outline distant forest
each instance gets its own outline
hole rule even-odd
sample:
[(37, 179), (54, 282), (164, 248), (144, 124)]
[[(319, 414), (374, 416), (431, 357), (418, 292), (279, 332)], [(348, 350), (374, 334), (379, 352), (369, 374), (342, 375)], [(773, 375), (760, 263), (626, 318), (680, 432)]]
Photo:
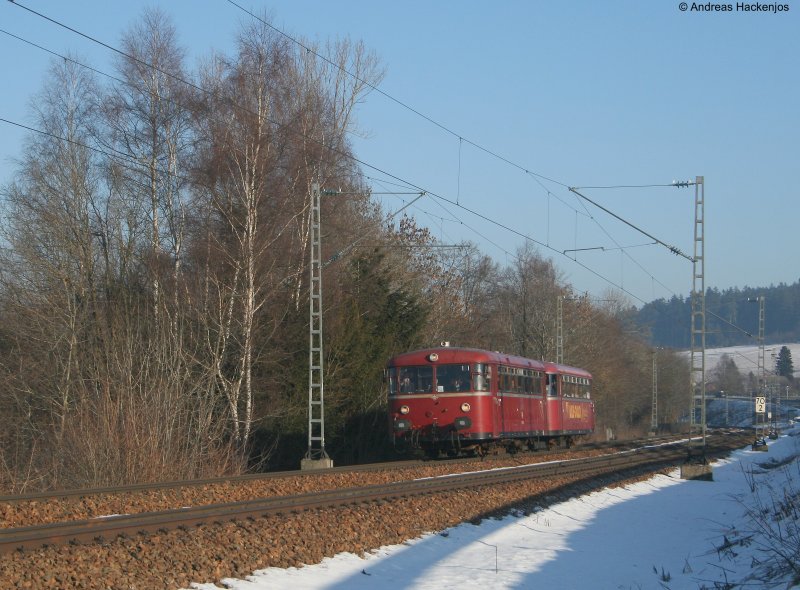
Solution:
[[(757, 343), (759, 327), (759, 306), (757, 300), (759, 296), (765, 296), (765, 343), (800, 342), (800, 280), (790, 285), (784, 284), (762, 288), (750, 287), (728, 289), (721, 291), (717, 289), (706, 289), (706, 344), (708, 348), (753, 344)], [(650, 330), (653, 345), (674, 348), (688, 348), (690, 344), (691, 297), (681, 298), (674, 296), (668, 300), (662, 298), (644, 305), (638, 312), (635, 319), (639, 325)]]

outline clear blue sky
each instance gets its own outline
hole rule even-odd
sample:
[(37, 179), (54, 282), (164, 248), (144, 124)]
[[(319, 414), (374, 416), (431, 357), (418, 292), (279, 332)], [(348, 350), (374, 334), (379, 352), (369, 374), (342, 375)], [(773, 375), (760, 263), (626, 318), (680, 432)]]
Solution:
[[(272, 13), (273, 23), (292, 36), (319, 41), (346, 36), (361, 40), (378, 55), (387, 73), (380, 89), (449, 129), (450, 134), (375, 92), (369, 95), (356, 114), (364, 136), (352, 139), (360, 160), (514, 229), (516, 234), (470, 214), (466, 209), (429, 196), (417, 202), (413, 214), (447, 244), (469, 239), (501, 263), (510, 263), (525, 234), (538, 241), (543, 255), (551, 257), (573, 288), (599, 298), (615, 284), (624, 288), (633, 304), (673, 295), (686, 296), (691, 288), (691, 263), (659, 246), (642, 246), (651, 240), (571, 194), (563, 185), (536, 178), (470, 144), (476, 144), (530, 171), (571, 187), (663, 184), (705, 176), (706, 287), (726, 288), (796, 282), (800, 277), (800, 202), (796, 180), (800, 157), (800, 1), (787, 0), (788, 12), (776, 14), (735, 11), (708, 13), (679, 10), (679, 1), (409, 1), (293, 0), (262, 2), (237, 0), (244, 8)], [(176, 0), (172, 2), (19, 0), (27, 6), (114, 46), (145, 7), (157, 4), (172, 15), (192, 65), (211, 50), (229, 51), (240, 22), (251, 18), (224, 0)], [(582, 190), (587, 196), (659, 239), (693, 254), (694, 190), (670, 188)], [(0, 118), (30, 124), (29, 99), (42, 85), (50, 56), (0, 33), (3, 81)], [(61, 53), (72, 51), (103, 71), (111, 71), (109, 51), (3, 0), (0, 6), (0, 28)], [(11, 159), (19, 154), (23, 131), (0, 122), (0, 184), (11, 178)], [(388, 212), (402, 207), (401, 197), (381, 197)], [(374, 182), (376, 192), (391, 189), (392, 185)], [(370, 178), (386, 178), (373, 170), (364, 169)], [(606, 281), (567, 258), (572, 256)], [(563, 250), (597, 248), (564, 254)]]

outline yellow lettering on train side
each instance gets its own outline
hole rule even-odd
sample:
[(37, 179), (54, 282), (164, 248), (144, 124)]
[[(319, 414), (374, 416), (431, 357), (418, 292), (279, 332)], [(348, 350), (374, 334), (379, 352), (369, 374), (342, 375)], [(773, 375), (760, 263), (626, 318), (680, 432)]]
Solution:
[(585, 404), (566, 403), (567, 417), (570, 419), (576, 419), (580, 420), (588, 418), (588, 409)]

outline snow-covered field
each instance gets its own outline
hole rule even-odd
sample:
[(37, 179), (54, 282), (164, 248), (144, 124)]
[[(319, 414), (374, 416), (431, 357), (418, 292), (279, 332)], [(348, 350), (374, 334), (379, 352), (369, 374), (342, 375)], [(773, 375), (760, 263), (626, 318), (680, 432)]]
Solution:
[[(599, 589), (656, 589), (741, 588), (727, 583), (744, 583), (747, 588), (771, 587), (754, 577), (764, 576), (780, 588), (792, 587), (788, 579), (762, 571), (773, 556), (769, 531), (780, 525), (783, 536), (798, 541), (797, 522), (776, 522), (763, 511), (793, 496), (796, 507), (800, 486), (800, 428), (793, 428), (769, 444), (768, 452), (753, 452), (749, 447), (713, 464), (713, 482), (680, 480), (678, 471), (621, 488), (606, 489), (539, 510), (532, 515), (513, 515), (475, 525), (466, 524), (427, 535), (401, 545), (386, 547), (364, 556), (341, 554), (320, 563), (300, 568), (262, 570), (245, 580), (225, 580), (226, 587), (238, 590), (291, 589), (426, 589), (459, 588), (465, 590), (518, 588)], [(197, 583), (192, 587), (201, 590), (219, 589), (215, 584)], [(798, 546), (794, 544), (792, 558), (798, 563)], [(750, 517), (755, 513), (763, 514), (760, 520)]]
[[(724, 354), (728, 355), (736, 364), (743, 376), (751, 372), (757, 373), (758, 367), (758, 355), (759, 347), (754, 345), (706, 349), (706, 370), (711, 372)], [(767, 371), (774, 371), (777, 356), (781, 348), (785, 346), (790, 350), (792, 358), (795, 378), (800, 379), (800, 343), (789, 343), (785, 344), (773, 344), (765, 345), (765, 367)]]

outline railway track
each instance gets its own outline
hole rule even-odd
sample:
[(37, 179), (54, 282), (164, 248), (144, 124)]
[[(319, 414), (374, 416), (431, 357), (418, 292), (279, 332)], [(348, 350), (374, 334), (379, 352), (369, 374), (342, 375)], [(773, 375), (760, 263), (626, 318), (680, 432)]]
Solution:
[[(258, 481), (276, 480), (286, 478), (306, 477), (310, 478), (329, 475), (390, 470), (410, 469), (430, 465), (434, 460), (427, 458), (344, 466), (315, 471), (280, 471), (198, 479), (134, 484), (127, 485), (31, 492), (11, 495), (0, 495), (0, 503), (15, 504), (32, 501), (71, 498), (82, 498), (105, 495), (167, 490), (182, 488), (198, 488), (220, 484), (233, 484)], [(672, 435), (653, 438), (583, 444), (578, 447), (573, 447), (570, 451), (613, 450), (634, 448), (644, 445), (678, 441), (682, 438)], [(527, 456), (546, 458), (551, 454), (569, 452), (561, 447), (550, 450), (541, 450), (521, 453)], [(437, 461), (445, 464), (475, 463), (481, 459), (461, 457), (463, 458), (446, 458)]]
[[(210, 523), (261, 517), (266, 515), (287, 514), (322, 508), (337, 507), (375, 502), (384, 502), (427, 494), (445, 493), (463, 489), (497, 486), (515, 482), (552, 480), (588, 483), (599, 475), (615, 473), (629, 474), (639, 470), (655, 470), (682, 462), (686, 456), (686, 445), (676, 443), (651, 446), (599, 456), (486, 470), (459, 474), (311, 492), (134, 514), (127, 514), (82, 520), (0, 529), (0, 554), (44, 545), (112, 539), (121, 536), (156, 532)], [(746, 445), (750, 439), (749, 435), (708, 437), (707, 456), (712, 457)], [(163, 488), (165, 484), (150, 486), (126, 486), (127, 491)], [(81, 493), (119, 493), (119, 487), (99, 490), (83, 491)]]
[(0, 529), (46, 524), (74, 520), (90, 520), (109, 515), (165, 511), (181, 506), (195, 506), (287, 495), (337, 488), (354, 487), (368, 483), (384, 483), (450, 473), (455, 470), (474, 471), (496, 467), (588, 456), (634, 448), (647, 442), (653, 444), (670, 441), (667, 437), (642, 441), (619, 441), (585, 444), (573, 449), (556, 448), (550, 451), (522, 452), (511, 454), (502, 452), (481, 458), (467, 458), (436, 460), (408, 460), (305, 472), (293, 471), (205, 479), (47, 492), (39, 492), (10, 496), (0, 496)]

